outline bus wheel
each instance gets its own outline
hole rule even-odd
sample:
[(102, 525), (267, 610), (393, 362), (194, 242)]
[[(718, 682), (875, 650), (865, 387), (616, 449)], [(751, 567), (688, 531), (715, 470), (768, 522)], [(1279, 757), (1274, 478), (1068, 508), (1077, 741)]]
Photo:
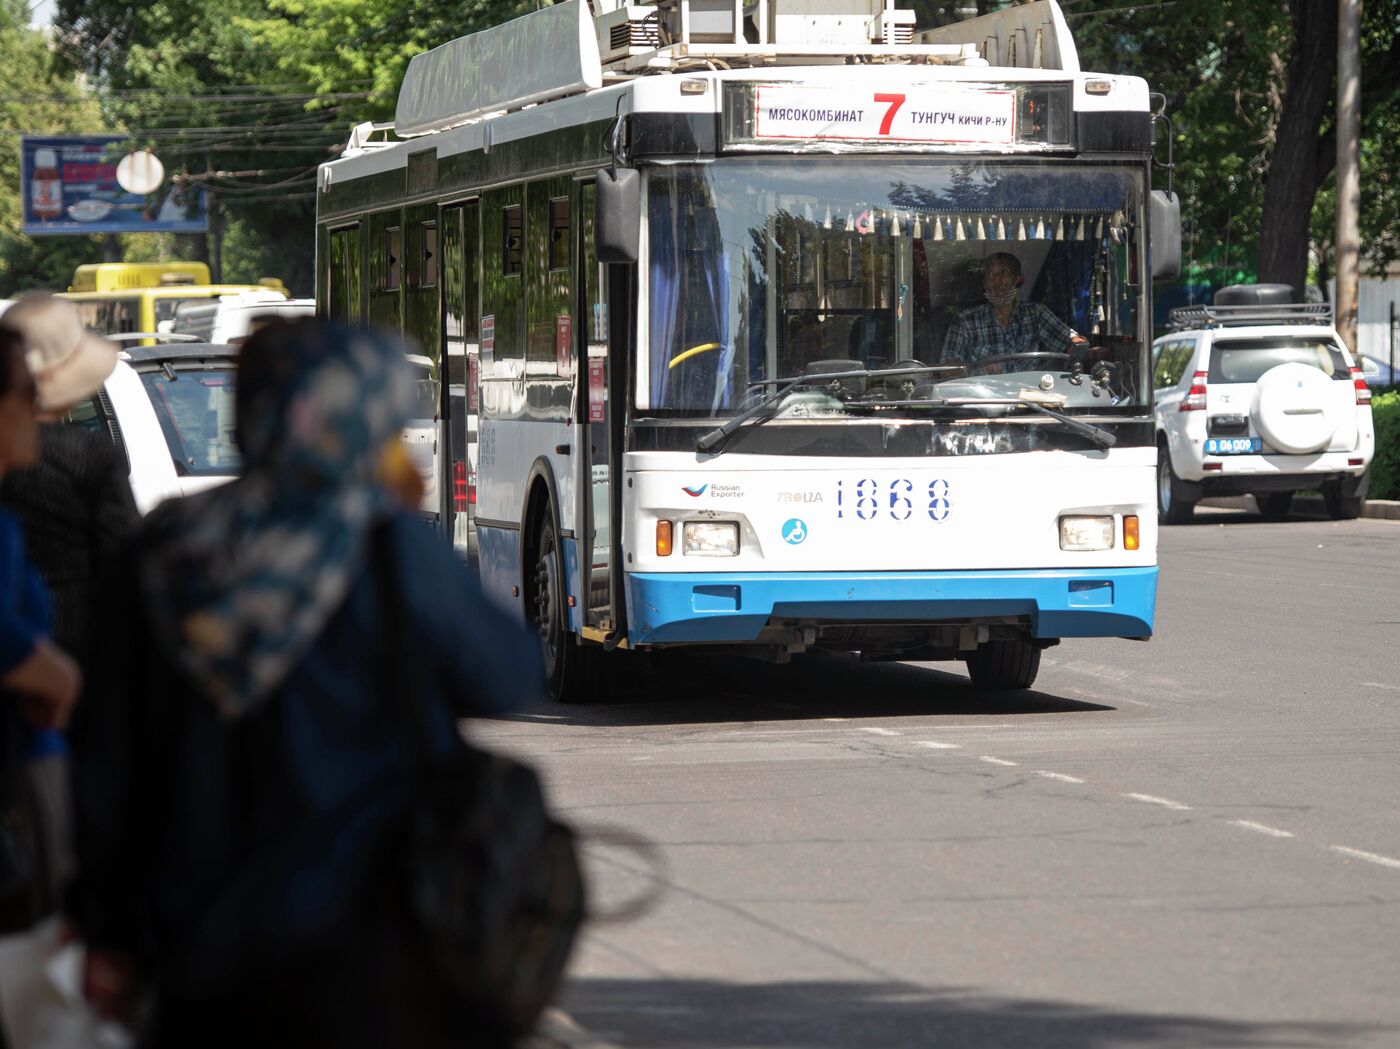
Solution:
[(560, 702), (582, 702), (593, 699), (602, 689), (597, 666), (601, 653), (592, 647), (584, 647), (568, 630), (564, 579), (563, 556), (551, 515), (547, 511), (539, 525), (533, 549), (534, 555), (533, 567), (526, 579), (526, 614), (540, 641), (546, 677), (551, 697)]
[(968, 672), (974, 687), (986, 690), (1008, 690), (1029, 688), (1036, 679), (1041, 659), (1041, 649), (1032, 643), (1019, 639), (986, 641), (965, 659)]

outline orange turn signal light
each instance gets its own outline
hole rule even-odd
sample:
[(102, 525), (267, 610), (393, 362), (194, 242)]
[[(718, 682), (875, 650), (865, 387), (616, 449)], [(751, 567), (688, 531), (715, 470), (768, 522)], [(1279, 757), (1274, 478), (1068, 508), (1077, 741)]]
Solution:
[(1140, 546), (1139, 517), (1135, 515), (1125, 515), (1123, 519), (1124, 545), (1124, 550), (1137, 550)]
[(671, 556), (673, 548), (673, 523), (668, 520), (658, 520), (656, 526), (656, 555), (662, 557)]

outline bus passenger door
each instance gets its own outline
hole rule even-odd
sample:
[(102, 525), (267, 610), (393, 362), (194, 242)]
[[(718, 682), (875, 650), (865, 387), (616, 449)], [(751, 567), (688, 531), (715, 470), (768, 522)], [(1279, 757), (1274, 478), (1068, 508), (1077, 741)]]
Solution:
[(361, 227), (356, 224), (329, 231), (329, 249), (327, 253), (327, 269), (322, 282), (323, 300), (318, 306), (324, 315), (353, 324), (359, 323), (362, 315), (362, 266)]
[(578, 259), (579, 291), (575, 344), (582, 349), (575, 354), (575, 425), (579, 427), (580, 454), (576, 457), (576, 491), (588, 494), (576, 504), (587, 507), (586, 523), (578, 530), (580, 557), (576, 592), (585, 596), (584, 626), (603, 633), (615, 629), (611, 582), (613, 539), (611, 504), (613, 452), (610, 426), (607, 268), (597, 262), (594, 249), (594, 185), (591, 179), (579, 183)]
[(439, 488), (442, 526), (457, 555), (475, 568), (476, 558), (475, 509), (479, 399), (479, 278), (479, 215), (477, 201), (443, 207), (438, 224), (441, 259), (439, 278), (442, 290), (441, 427), (446, 453), (440, 457)]

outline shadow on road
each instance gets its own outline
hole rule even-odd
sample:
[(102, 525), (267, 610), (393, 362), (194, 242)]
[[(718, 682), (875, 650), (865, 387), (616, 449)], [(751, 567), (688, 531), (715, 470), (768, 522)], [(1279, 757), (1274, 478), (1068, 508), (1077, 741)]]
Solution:
[(617, 1046), (734, 1049), (909, 1049), (934, 1046), (952, 1049), (1117, 1049), (1124, 1046), (1185, 1049), (1241, 1047), (1307, 1047), (1391, 1044), (1396, 1028), (1362, 1024), (1278, 1021), (1262, 1023), (1204, 1017), (1121, 1011), (1049, 1001), (986, 996), (962, 987), (936, 990), (895, 982), (790, 982), (747, 984), (697, 980), (577, 979), (566, 988), (563, 1006), (595, 1038)]
[(1205, 506), (1198, 506), (1192, 517), (1180, 524), (1163, 527), (1176, 528), (1182, 527), (1258, 525), (1279, 526), (1295, 525), (1306, 522), (1321, 522), (1332, 523), (1333, 519), (1327, 514), (1320, 503), (1315, 507), (1307, 504), (1296, 506), (1284, 517), (1266, 516), (1254, 508)]
[(984, 692), (973, 688), (964, 673), (936, 668), (955, 664), (860, 663), (843, 655), (811, 653), (782, 666), (744, 658), (665, 653), (647, 660), (614, 684), (609, 702), (579, 705), (549, 704), (524, 716), (570, 724), (632, 726), (846, 718), (850, 719), (940, 715), (1005, 717), (1032, 714), (1110, 711), (1114, 708), (1037, 691)]

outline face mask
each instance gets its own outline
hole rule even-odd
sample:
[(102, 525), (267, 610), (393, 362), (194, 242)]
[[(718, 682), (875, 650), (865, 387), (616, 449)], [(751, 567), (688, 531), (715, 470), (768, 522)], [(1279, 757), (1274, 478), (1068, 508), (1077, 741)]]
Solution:
[(995, 307), (1002, 308), (1013, 304), (1017, 298), (1017, 293), (1015, 289), (1011, 289), (1003, 295), (997, 295), (989, 291), (984, 292), (986, 298), (989, 303)]

